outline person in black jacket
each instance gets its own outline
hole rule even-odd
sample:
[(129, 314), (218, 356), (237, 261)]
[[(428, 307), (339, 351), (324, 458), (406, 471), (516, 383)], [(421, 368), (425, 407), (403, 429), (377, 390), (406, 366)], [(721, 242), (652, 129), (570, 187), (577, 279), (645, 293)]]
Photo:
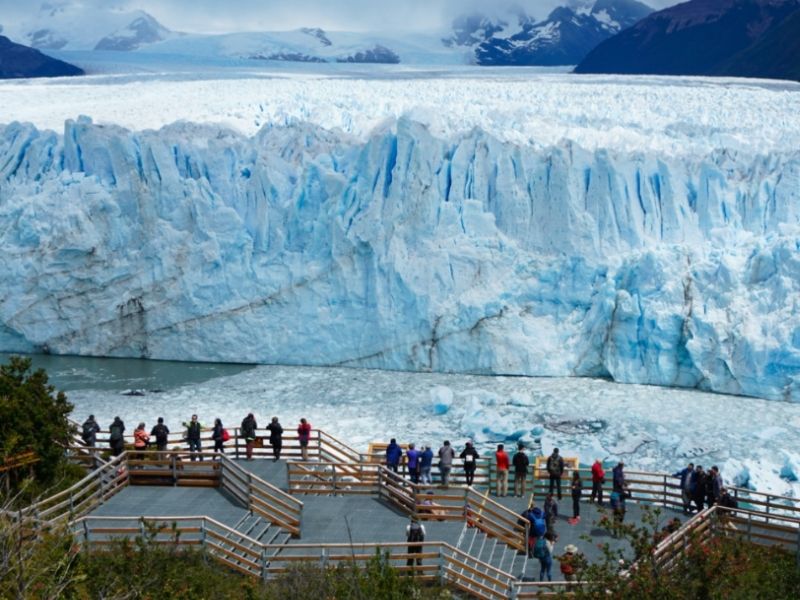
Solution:
[(546, 466), (549, 476), (549, 489), (548, 493), (552, 494), (555, 486), (557, 489), (557, 495), (559, 500), (562, 500), (561, 480), (565, 467), (563, 458), (559, 454), (559, 449), (555, 447), (550, 457), (548, 457)]
[(514, 475), (514, 490), (516, 496), (521, 497), (525, 495), (526, 491), (526, 481), (529, 464), (529, 460), (524, 450), (524, 445), (520, 442), (518, 445), (518, 450), (513, 457)]
[[(194, 461), (198, 458), (196, 454), (202, 452), (201, 435), (202, 426), (198, 420), (198, 416), (193, 414), (189, 423), (184, 422), (184, 426), (186, 427), (186, 437), (191, 455), (191, 460)], [(202, 457), (199, 458), (202, 462)]]
[(110, 436), (109, 441), (113, 456), (120, 456), (124, 450), (124, 437), (125, 425), (118, 415), (112, 423), (110, 427)]
[(245, 439), (246, 449), (246, 460), (253, 460), (253, 449), (255, 444), (257, 425), (254, 415), (250, 412), (241, 424), (241, 436)]
[(478, 452), (474, 448), (471, 442), (467, 442), (466, 447), (459, 455), (463, 461), (466, 481), (466, 485), (469, 486), (473, 485), (474, 476), (479, 456)]
[(280, 459), (280, 455), (282, 447), (282, 439), (283, 429), (279, 422), (278, 417), (273, 417), (270, 423), (267, 427), (267, 429), (270, 433), (269, 438), (269, 442), (272, 447), (274, 463)]
[(158, 451), (167, 451), (169, 429), (164, 423), (163, 417), (158, 417), (156, 425), (152, 429), (150, 435), (156, 440), (156, 447)]
[(698, 512), (703, 510), (706, 490), (706, 475), (701, 465), (697, 465), (695, 472), (695, 482), (692, 494), (692, 499), (696, 507)]
[(572, 475), (571, 484), (571, 491), (573, 506), (573, 523), (574, 523), (580, 520), (580, 501), (582, 494), (583, 485), (579, 471), (575, 470)]
[(216, 418), (214, 424), (212, 435), (212, 439), (214, 442), (214, 452), (224, 453), (224, 433), (223, 435), (224, 428), (220, 418)]
[(83, 423), (81, 436), (85, 444), (90, 447), (94, 447), (96, 444), (96, 435), (100, 430), (100, 426), (96, 421), (94, 415), (89, 415), (88, 419)]

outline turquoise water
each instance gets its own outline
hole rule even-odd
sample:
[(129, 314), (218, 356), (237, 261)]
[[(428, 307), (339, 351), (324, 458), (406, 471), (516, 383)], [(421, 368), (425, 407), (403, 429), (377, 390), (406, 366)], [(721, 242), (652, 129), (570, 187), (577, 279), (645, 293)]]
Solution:
[[(46, 370), (52, 384), (59, 390), (67, 391), (86, 389), (117, 391), (135, 390), (154, 391), (170, 390), (178, 387), (201, 383), (223, 376), (235, 375), (252, 368), (252, 365), (246, 365), (215, 363), (200, 363), (119, 358), (101, 358), (70, 356), (38, 355), (25, 355), (32, 359), (34, 368), (42, 368)], [(0, 363), (7, 364), (10, 354), (0, 353)]]

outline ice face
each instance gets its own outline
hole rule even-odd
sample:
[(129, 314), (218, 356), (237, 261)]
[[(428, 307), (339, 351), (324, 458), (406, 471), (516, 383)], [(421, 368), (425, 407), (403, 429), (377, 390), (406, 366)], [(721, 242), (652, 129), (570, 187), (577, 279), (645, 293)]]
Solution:
[[(608, 376), (619, 382), (680, 386), (793, 401), (800, 400), (800, 226), (800, 154), (790, 145), (800, 139), (799, 111), (780, 115), (785, 126), (776, 132), (752, 121), (752, 106), (742, 104), (741, 120), (707, 139), (710, 103), (682, 124), (669, 123), (638, 150), (629, 149), (630, 140), (648, 138), (640, 123), (604, 137), (606, 147), (594, 147), (603, 126), (588, 126), (552, 145), (532, 143), (499, 127), (504, 117), (518, 119), (519, 102), (463, 109), (475, 126), (452, 125), (461, 107), (442, 120), (412, 109), (395, 120), (391, 96), (381, 110), (391, 118), (368, 131), (362, 121), (345, 131), (276, 117), (251, 136), (220, 125), (184, 122), (145, 132), (83, 119), (67, 121), (63, 135), (15, 122), (0, 131), (0, 245), (5, 267), (0, 273), (0, 349), (172, 359), (373, 367), (387, 369), (496, 374)], [(769, 98), (787, 107), (800, 95), (783, 90), (688, 90), (675, 86), (674, 99), (717, 94), (730, 109), (729, 93), (763, 106)], [(372, 94), (394, 88), (407, 101), (408, 88), (440, 94), (439, 82), (376, 82)], [(367, 101), (335, 107), (337, 123), (357, 118)], [(568, 119), (545, 134), (546, 140), (584, 120), (567, 104)], [(302, 80), (309, 95), (344, 84)], [(711, 147), (744, 130), (754, 135), (719, 149)], [(481, 431), (476, 423), (472, 435), (525, 435), (509, 429)], [(599, 83), (594, 91), (612, 96), (619, 88)], [(324, 109), (316, 98), (305, 105)]]

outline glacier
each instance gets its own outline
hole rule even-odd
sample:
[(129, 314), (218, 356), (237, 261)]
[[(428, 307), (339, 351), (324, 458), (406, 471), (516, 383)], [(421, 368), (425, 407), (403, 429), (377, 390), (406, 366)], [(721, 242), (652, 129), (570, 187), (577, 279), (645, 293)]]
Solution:
[[(266, 118), (249, 132), (226, 123), (181, 121), (146, 130), (90, 118), (67, 119), (61, 133), (32, 123), (10, 122), (0, 128), (0, 351), (297, 365), (316, 365), (480, 374), (607, 377), (619, 382), (674, 386), (800, 402), (800, 155), (797, 116), (782, 112), (783, 126), (774, 130), (752, 121), (753, 143), (734, 131), (698, 134), (683, 116), (661, 128), (658, 150), (629, 140), (648, 137), (643, 131), (610, 128), (609, 143), (593, 143), (606, 125), (569, 113), (578, 137), (533, 131), (497, 133), (505, 118), (524, 120), (513, 107), (495, 114), (487, 104), (476, 110), (490, 119), (445, 128), (436, 126), (426, 105), (412, 110), (390, 98), (375, 110), (363, 103), (345, 112), (333, 101), (339, 123), (324, 123), (300, 102), (301, 118)], [(777, 91), (770, 98), (796, 102), (797, 92)], [(696, 120), (707, 122), (720, 117), (705, 113)], [(320, 87), (364, 83), (321, 82)], [(460, 117), (457, 106), (444, 120)]]

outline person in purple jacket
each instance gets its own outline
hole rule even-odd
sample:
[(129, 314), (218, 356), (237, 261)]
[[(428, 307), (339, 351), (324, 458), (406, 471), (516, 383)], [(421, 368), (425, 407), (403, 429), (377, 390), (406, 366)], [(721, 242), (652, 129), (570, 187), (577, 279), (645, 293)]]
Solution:
[(407, 465), (410, 478), (413, 483), (419, 483), (419, 462), (420, 452), (415, 449), (415, 443), (410, 443), (406, 454), (407, 460)]

